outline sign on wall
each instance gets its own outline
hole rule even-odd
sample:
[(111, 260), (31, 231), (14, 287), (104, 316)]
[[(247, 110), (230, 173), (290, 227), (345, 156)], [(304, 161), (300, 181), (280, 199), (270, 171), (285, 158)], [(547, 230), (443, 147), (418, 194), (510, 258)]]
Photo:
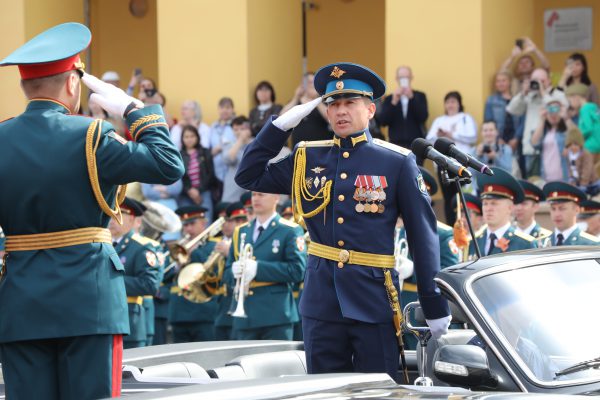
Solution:
[(580, 50), (592, 50), (592, 21), (593, 19), (591, 7), (579, 7), (577, 8), (550, 9), (544, 11), (544, 30), (545, 52), (552, 52), (571, 51)]

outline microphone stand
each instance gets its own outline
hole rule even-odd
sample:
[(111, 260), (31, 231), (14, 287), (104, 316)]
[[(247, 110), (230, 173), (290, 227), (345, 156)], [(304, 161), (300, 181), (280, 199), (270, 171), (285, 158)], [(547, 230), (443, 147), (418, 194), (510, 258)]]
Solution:
[(470, 183), (471, 179), (467, 177), (463, 178), (457, 176), (453, 178), (450, 178), (447, 169), (443, 168), (445, 169), (441, 169), (442, 183), (445, 187), (453, 183), (455, 184), (458, 192), (467, 222), (477, 257), (477, 258), (481, 258), (481, 254), (475, 235), (467, 208), (466, 201), (463, 194), (461, 184), (465, 183), (466, 184)]

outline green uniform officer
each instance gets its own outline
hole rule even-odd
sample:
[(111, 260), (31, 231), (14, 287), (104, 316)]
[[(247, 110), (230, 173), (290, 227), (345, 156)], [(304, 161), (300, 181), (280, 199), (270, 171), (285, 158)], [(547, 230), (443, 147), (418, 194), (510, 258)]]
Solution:
[[(306, 265), (306, 253), (303, 230), (299, 225), (282, 218), (275, 212), (280, 195), (252, 192), (252, 202), (255, 218), (252, 222), (241, 226), (235, 229), (224, 276), (227, 282), (239, 281), (237, 293), (234, 287), (233, 309), (239, 312), (243, 309), (247, 317), (237, 317), (234, 311), (232, 338), (238, 340), (291, 340), (293, 336), (293, 324), (299, 320), (298, 310), (292, 294), (292, 284), (302, 279)], [(242, 234), (246, 243), (252, 246), (253, 256), (240, 263)]]
[(599, 237), (600, 233), (600, 202), (588, 200), (581, 203), (581, 209), (578, 218), (581, 224), (585, 224), (585, 232), (595, 237)]
[[(78, 54), (90, 44), (91, 34), (87, 27), (76, 23), (67, 23), (52, 28), (34, 38), (0, 62), (1, 66), (18, 65), (21, 76), (21, 86), (29, 101), (24, 113), (0, 124), (0, 181), (6, 190), (0, 191), (0, 223), (6, 235), (6, 258), (0, 281), (0, 304), (6, 305), (0, 313), (0, 353), (6, 397), (12, 399), (83, 399), (116, 397), (120, 395), (122, 360), (122, 335), (129, 333), (123, 265), (111, 244), (111, 234), (106, 228), (111, 217), (122, 218), (116, 199), (123, 200), (124, 189), (117, 186), (131, 182), (173, 184), (185, 173), (180, 153), (170, 140), (168, 128), (160, 106), (146, 106), (117, 88), (85, 73)], [(123, 140), (107, 122), (76, 115), (79, 108), (82, 82), (94, 91), (93, 100), (112, 115), (124, 116), (133, 141)]]
[[(518, 231), (511, 225), (511, 221), (514, 205), (521, 202), (526, 198), (523, 189), (517, 180), (508, 172), (500, 168), (491, 167), (495, 175), (491, 176), (480, 174), (478, 180), (478, 186), (481, 190), (483, 219), (486, 226), (476, 233), (476, 239), (482, 256), (518, 250), (537, 248), (537, 243), (533, 237)], [(472, 241), (469, 247), (469, 257), (475, 257), (476, 252)]]
[(135, 219), (143, 214), (143, 206), (138, 202), (127, 197), (121, 206), (123, 217), (123, 225), (118, 224), (114, 219), (110, 222), (109, 226), (118, 255), (125, 268), (125, 286), (127, 297), (130, 331), (130, 335), (124, 337), (124, 348), (142, 347), (147, 345), (147, 319), (154, 317), (148, 315), (143, 305), (143, 296), (152, 296), (158, 289), (161, 278), (161, 266), (155, 251), (155, 247), (148, 243), (146, 239), (134, 232)]
[[(169, 303), (169, 321), (173, 329), (173, 342), (178, 343), (208, 341), (214, 340), (214, 322), (216, 311), (216, 300), (212, 299), (205, 303), (196, 303), (188, 300), (183, 296), (175, 278), (171, 290), (171, 295)], [(179, 216), (183, 225), (184, 234), (191, 239), (195, 238), (206, 229), (205, 208), (193, 205), (179, 208), (175, 211)], [(190, 256), (190, 262), (204, 262), (214, 247), (216, 243), (208, 240), (205, 245), (194, 250)], [(180, 270), (186, 266), (179, 266)]]
[(576, 187), (564, 182), (550, 182), (543, 186), (543, 192), (547, 200), (550, 204), (550, 214), (554, 227), (553, 233), (551, 237), (551, 242), (553, 246), (573, 245), (597, 245), (600, 241), (598, 238), (583, 231), (577, 225), (577, 216), (581, 210), (581, 204), (588, 199), (585, 193)]
[(539, 247), (546, 247), (549, 243), (551, 231), (542, 227), (535, 219), (535, 215), (539, 208), (539, 202), (546, 200), (541, 188), (528, 181), (520, 180), (519, 182), (523, 189), (526, 198), (521, 202), (515, 205), (514, 214), (517, 231), (530, 235), (536, 239)]

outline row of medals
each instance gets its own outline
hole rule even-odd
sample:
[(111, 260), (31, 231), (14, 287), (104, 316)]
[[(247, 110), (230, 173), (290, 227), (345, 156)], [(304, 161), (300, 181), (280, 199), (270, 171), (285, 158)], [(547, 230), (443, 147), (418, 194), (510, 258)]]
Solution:
[(383, 213), (386, 207), (382, 204), (386, 198), (386, 194), (381, 188), (375, 189), (370, 189), (358, 187), (355, 190), (353, 198), (358, 202), (355, 207), (356, 213)]

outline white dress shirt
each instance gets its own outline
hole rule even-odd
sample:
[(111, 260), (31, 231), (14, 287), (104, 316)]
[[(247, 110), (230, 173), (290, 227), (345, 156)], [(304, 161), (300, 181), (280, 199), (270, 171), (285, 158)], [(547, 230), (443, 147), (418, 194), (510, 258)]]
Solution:
[(566, 244), (567, 240), (572, 233), (578, 228), (577, 224), (574, 224), (573, 226), (569, 228), (562, 232), (557, 229), (556, 228), (554, 232), (555, 238), (555, 244), (558, 240), (558, 234), (562, 234), (563, 236), (563, 244)]
[(257, 218), (256, 221), (254, 228), (253, 235), (253, 243), (254, 241), (255, 243), (258, 238), (259, 232), (259, 227), (263, 226), (263, 232), (267, 229), (272, 220), (274, 219), (277, 214), (278, 213), (273, 213), (273, 215), (266, 220), (261, 225), (258, 220)]
[(491, 232), (489, 230), (486, 230), (486, 235), (487, 233), (485, 247), (483, 250), (484, 254), (487, 255), (491, 240), (490, 241), (490, 236), (492, 233), (496, 235), (496, 241), (495, 243), (497, 244), (499, 239), (503, 237), (506, 232), (510, 227), (511, 225), (509, 221), (508, 223), (503, 226), (495, 231)]

